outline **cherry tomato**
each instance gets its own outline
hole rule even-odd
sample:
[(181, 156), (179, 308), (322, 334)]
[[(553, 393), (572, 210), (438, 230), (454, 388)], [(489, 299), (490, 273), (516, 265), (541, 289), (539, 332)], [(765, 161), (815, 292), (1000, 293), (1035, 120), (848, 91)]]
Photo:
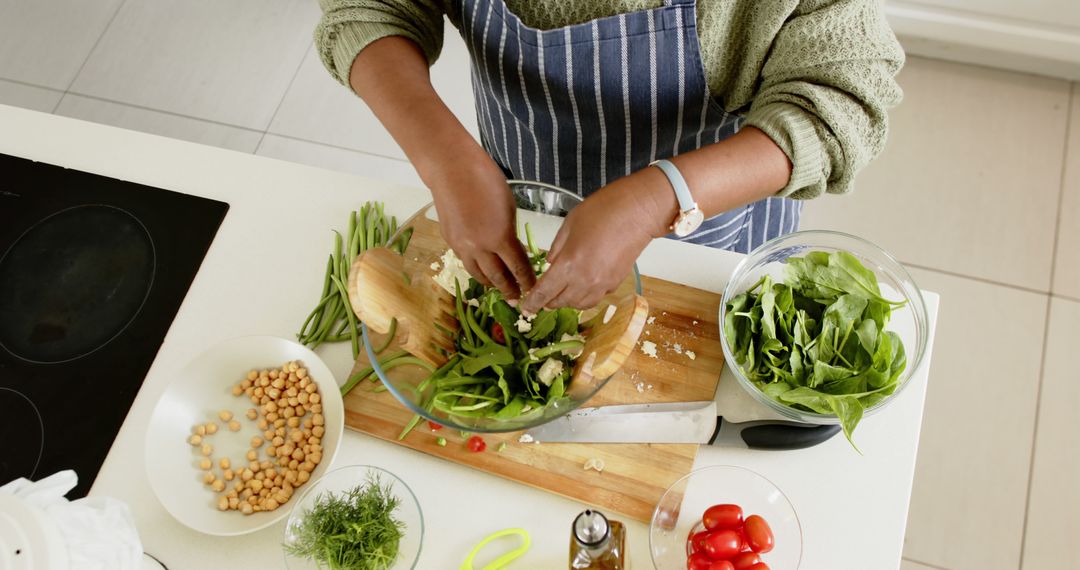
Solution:
[(730, 504), (722, 504), (710, 507), (706, 510), (703, 516), (703, 523), (707, 530), (726, 529), (738, 529), (743, 523), (743, 511), (738, 505)]
[(747, 568), (747, 570), (770, 570), (769, 566), (763, 562), (759, 562)]
[(704, 540), (704, 551), (712, 560), (726, 560), (731, 558), (740, 553), (743, 544), (741, 536), (736, 530), (724, 530), (712, 531)]
[(710, 533), (707, 530), (692, 534), (692, 535), (688, 540), (692, 552), (703, 552), (705, 548), (704, 544), (706, 539)]
[(492, 326), (491, 333), (492, 340), (499, 344), (505, 344), (505, 332), (502, 326), (498, 323), (494, 323)]
[(709, 570), (712, 563), (712, 561), (706, 554), (699, 552), (695, 552), (688, 557), (687, 562), (687, 570)]
[(730, 559), (735, 570), (747, 570), (751, 568), (756, 564), (760, 563), (761, 561), (760, 557), (755, 553), (751, 552), (743, 552)]
[(474, 452), (483, 452), (486, 448), (486, 442), (479, 436), (474, 435), (469, 438), (467, 442), (467, 445), (470, 450)]
[(746, 518), (743, 529), (746, 541), (754, 552), (759, 553), (766, 553), (772, 550), (774, 546), (774, 536), (767, 522), (761, 517), (757, 515), (752, 515)]
[(722, 560), (718, 561), (713, 561), (707, 570), (733, 570), (734, 568), (731, 562), (726, 560)]
[(440, 424), (429, 420), (428, 423), (429, 427), (431, 431), (437, 431), (443, 429), (443, 426)]

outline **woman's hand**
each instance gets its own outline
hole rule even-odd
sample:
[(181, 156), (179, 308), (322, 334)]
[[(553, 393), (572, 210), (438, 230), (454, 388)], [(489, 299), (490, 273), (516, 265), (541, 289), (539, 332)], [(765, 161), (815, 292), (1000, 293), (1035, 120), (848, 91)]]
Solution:
[(516, 299), (535, 284), (535, 274), (516, 232), (516, 210), (514, 201), (502, 170), (481, 149), (472, 160), (462, 161), (460, 156), (436, 160), (435, 173), (430, 176), (431, 187), (443, 237), (461, 260), (471, 275), (484, 285), (497, 287), (508, 299)]
[(548, 255), (551, 266), (524, 300), (522, 310), (535, 313), (542, 308), (569, 306), (585, 309), (596, 305), (604, 295), (615, 289), (630, 272), (640, 253), (651, 240), (666, 234), (677, 210), (677, 201), (664, 175), (655, 168), (648, 168), (618, 180), (597, 191), (570, 212), (556, 236)]
[(431, 189), (444, 238), (463, 262), (469, 273), (481, 283), (498, 287), (508, 298), (515, 299), (534, 284), (536, 276), (516, 235), (514, 202), (502, 171), (446, 106), (431, 86), (427, 61), (417, 45), (405, 37), (391, 36), (373, 42), (356, 57), (350, 72), (350, 83), (356, 93), (363, 98), (405, 152), (425, 184)]

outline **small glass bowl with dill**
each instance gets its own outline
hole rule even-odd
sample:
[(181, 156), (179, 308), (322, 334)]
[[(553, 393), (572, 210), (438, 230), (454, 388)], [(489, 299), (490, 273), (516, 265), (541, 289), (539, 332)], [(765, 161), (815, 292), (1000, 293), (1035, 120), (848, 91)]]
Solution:
[(283, 544), (286, 566), (289, 570), (325, 569), (330, 570), (394, 570), (415, 568), (420, 554), (424, 531), (423, 515), (415, 495), (405, 482), (391, 472), (374, 466), (356, 465), (334, 469), (318, 480), (308, 484), (298, 499), (286, 524)]

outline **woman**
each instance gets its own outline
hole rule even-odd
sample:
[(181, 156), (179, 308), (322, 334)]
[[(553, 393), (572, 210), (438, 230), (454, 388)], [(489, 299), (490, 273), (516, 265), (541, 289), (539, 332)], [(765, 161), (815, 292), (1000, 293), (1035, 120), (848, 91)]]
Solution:
[[(561, 306), (590, 307), (622, 280), (651, 239), (671, 234), (686, 241), (745, 253), (769, 239), (797, 229), (802, 199), (850, 191), (855, 173), (881, 151), (886, 137), (887, 112), (902, 96), (894, 78), (904, 58), (877, 0), (484, 0), (320, 0), (325, 13), (316, 34), (319, 53), (330, 72), (366, 102), (402, 148), (433, 195), (445, 238), (474, 277), (514, 298), (527, 291), (522, 310)], [(588, 198), (569, 214), (549, 251), (550, 268), (537, 283), (515, 231), (515, 205), (505, 182), (508, 177), (537, 180), (574, 190)], [(479, 145), (433, 91), (427, 70), (441, 48), (444, 15), (461, 32), (472, 58), (472, 83), (481, 135)]]

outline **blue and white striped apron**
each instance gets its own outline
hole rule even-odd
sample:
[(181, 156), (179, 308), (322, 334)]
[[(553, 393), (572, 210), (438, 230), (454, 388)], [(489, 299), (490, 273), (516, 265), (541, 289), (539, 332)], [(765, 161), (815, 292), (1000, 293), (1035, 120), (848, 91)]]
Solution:
[[(563, 28), (542, 31), (525, 25), (501, 0), (459, 0), (456, 24), (472, 55), (472, 81), (482, 144), (510, 178), (540, 181), (573, 190), (584, 197), (616, 179), (648, 166), (651, 162), (717, 142), (737, 132), (742, 122), (739, 116), (727, 113), (710, 95), (699, 50), (695, 0), (666, 0), (663, 7), (603, 18)], [(684, 241), (746, 253), (771, 238), (797, 230), (802, 203), (784, 198), (769, 198), (710, 218)]]

